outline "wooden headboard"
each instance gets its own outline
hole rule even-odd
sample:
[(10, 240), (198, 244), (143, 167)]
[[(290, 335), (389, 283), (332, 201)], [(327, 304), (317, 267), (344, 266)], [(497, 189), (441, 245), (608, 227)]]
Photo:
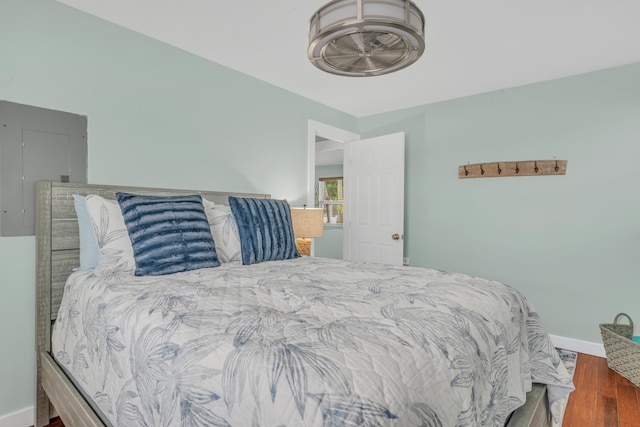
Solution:
[[(228, 196), (245, 197), (270, 198), (268, 194), (237, 193), (191, 190), (165, 189), (50, 182), (38, 182), (36, 188), (36, 345), (37, 359), (36, 410), (36, 426), (49, 424), (50, 415), (50, 403), (42, 384), (43, 353), (50, 354), (51, 348), (51, 329), (59, 308), (66, 280), (73, 270), (79, 266), (79, 233), (73, 198), (74, 194), (84, 195), (96, 194), (109, 199), (115, 199), (116, 192), (123, 192), (150, 195), (198, 194), (215, 203), (228, 205)], [(62, 413), (61, 408), (56, 408)]]

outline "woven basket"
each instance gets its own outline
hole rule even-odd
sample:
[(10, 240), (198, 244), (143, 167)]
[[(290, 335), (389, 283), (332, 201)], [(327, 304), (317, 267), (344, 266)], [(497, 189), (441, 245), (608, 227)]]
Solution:
[[(633, 329), (633, 322), (627, 314), (623, 313), (619, 313), (614, 319), (614, 324), (599, 324), (606, 354), (608, 366), (615, 371), (632, 382), (640, 388), (640, 344), (632, 341)], [(626, 317), (630, 321), (628, 325), (622, 324), (618, 324), (618, 319), (622, 316)]]

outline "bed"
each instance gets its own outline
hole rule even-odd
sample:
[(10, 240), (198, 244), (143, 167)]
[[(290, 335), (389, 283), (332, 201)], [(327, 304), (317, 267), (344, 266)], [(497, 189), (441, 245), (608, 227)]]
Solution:
[[(239, 261), (167, 275), (132, 276), (111, 269), (74, 271), (79, 261), (79, 238), (73, 196), (95, 194), (111, 200), (119, 193), (166, 196), (198, 194), (216, 204), (227, 205), (232, 198), (270, 199), (269, 195), (121, 187), (42, 182), (37, 185), (37, 291), (36, 347), (38, 356), (36, 426), (46, 425), (56, 410), (68, 427), (122, 425), (233, 425), (237, 426), (300, 425), (434, 426), (465, 425), (549, 426), (573, 386), (534, 309), (515, 289), (484, 279), (427, 269), (370, 265), (306, 257), (243, 264)], [(493, 319), (479, 309), (500, 314)]]

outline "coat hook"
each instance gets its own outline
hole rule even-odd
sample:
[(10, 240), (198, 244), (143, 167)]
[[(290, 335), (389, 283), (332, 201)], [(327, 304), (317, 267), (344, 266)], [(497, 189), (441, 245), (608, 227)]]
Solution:
[(539, 170), (539, 169), (537, 165), (537, 161), (535, 162), (534, 163), (534, 170), (537, 174)]
[(516, 164), (515, 171), (517, 175), (519, 173), (519, 169), (517, 161)]
[(557, 173), (559, 170), (558, 161), (556, 160), (555, 164), (555, 168), (554, 168)]
[(465, 176), (468, 176), (468, 172), (469, 173), (467, 169), (466, 170), (466, 165), (463, 166), (464, 170)]
[(500, 165), (501, 164), (497, 163), (497, 171), (499, 175), (500, 175), (502, 171), (500, 167)]
[(484, 175), (485, 172), (483, 168), (483, 164), (481, 164), (480, 167), (481, 175)]

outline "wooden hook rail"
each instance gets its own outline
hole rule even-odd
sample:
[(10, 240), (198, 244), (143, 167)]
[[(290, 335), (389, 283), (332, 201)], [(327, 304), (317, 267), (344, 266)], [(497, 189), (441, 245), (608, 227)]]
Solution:
[(492, 162), (462, 165), (458, 169), (458, 175), (459, 179), (472, 178), (501, 177), (510, 176), (566, 175), (567, 160), (557, 160), (535, 160), (521, 161), (499, 162)]

